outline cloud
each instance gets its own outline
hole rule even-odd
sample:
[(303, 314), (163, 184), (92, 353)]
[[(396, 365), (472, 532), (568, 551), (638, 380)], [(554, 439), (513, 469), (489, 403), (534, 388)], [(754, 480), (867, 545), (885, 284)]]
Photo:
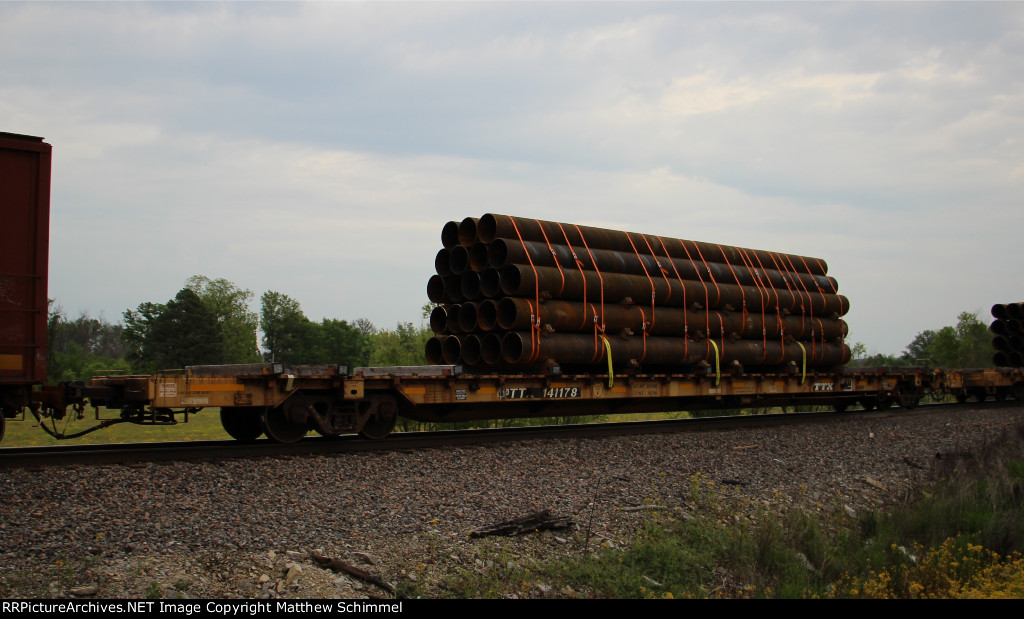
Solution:
[(0, 13), (0, 129), (45, 136), (55, 146), (51, 293), (65, 306), (113, 316), (143, 301), (170, 299), (192, 273), (227, 278), (258, 293), (274, 289), (298, 299), (312, 317), (370, 318), (384, 325), (417, 318), (443, 222), (492, 211), (820, 256), (830, 263), (853, 300), (854, 338), (895, 353), (918, 331), (954, 321), (958, 312), (999, 301), (1024, 285), (1023, 268), (1010, 258), (1021, 222), (1024, 115), (1024, 12), (1017, 4), (857, 3), (783, 4), (673, 3), (1, 3)]

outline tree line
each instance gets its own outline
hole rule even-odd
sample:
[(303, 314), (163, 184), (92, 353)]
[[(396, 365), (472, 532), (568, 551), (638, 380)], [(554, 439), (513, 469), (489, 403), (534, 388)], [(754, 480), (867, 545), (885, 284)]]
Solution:
[[(424, 323), (401, 322), (393, 329), (378, 328), (369, 320), (362, 317), (351, 322), (328, 317), (317, 323), (307, 318), (297, 300), (277, 291), (266, 291), (260, 298), (259, 313), (252, 310), (255, 294), (228, 281), (197, 275), (187, 279), (185, 286), (166, 302), (145, 302), (124, 312), (121, 323), (114, 324), (82, 314), (71, 320), (56, 303), (51, 302), (48, 330), (48, 377), (50, 381), (86, 380), (105, 370), (145, 374), (162, 369), (182, 368), (186, 366), (275, 362), (287, 364), (336, 364), (351, 367), (374, 365), (426, 365), (424, 350), (431, 333)], [(424, 317), (429, 316), (429, 306), (423, 307)]]
[(865, 344), (857, 343), (852, 345), (853, 365), (868, 366), (900, 366), (929, 365), (933, 367), (956, 368), (984, 368), (993, 367), (993, 358), (992, 336), (987, 326), (976, 313), (963, 312), (958, 315), (957, 325), (943, 327), (937, 330), (926, 330), (918, 333), (899, 356), (887, 354), (868, 355)]
[[(82, 314), (72, 320), (57, 303), (51, 303), (48, 327), (48, 375), (51, 382), (88, 379), (105, 370), (145, 374), (187, 366), (271, 362), (287, 364), (337, 364), (352, 367), (426, 364), (424, 349), (431, 332), (425, 325), (432, 306), (423, 305), (420, 323), (400, 322), (392, 329), (379, 329), (366, 317), (350, 321), (333, 318), (312, 321), (305, 315), (299, 302), (284, 293), (268, 290), (259, 298), (259, 312), (254, 311), (255, 294), (228, 281), (197, 275), (189, 278), (177, 295), (165, 302), (144, 302), (135, 309), (124, 311), (122, 323), (114, 324)], [(900, 355), (879, 354), (868, 355), (864, 344), (853, 343), (854, 366), (902, 366), (923, 364), (952, 368), (992, 366), (991, 334), (976, 313), (962, 312), (955, 325), (919, 332)]]

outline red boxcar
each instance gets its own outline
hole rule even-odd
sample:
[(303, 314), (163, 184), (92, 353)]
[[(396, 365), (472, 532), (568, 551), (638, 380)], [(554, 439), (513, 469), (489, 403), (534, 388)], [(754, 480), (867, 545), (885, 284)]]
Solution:
[(27, 402), (33, 385), (45, 382), (48, 307), (47, 286), (51, 167), (52, 147), (41, 138), (0, 132), (0, 412), (0, 437), (3, 431), (3, 416), (14, 416)]

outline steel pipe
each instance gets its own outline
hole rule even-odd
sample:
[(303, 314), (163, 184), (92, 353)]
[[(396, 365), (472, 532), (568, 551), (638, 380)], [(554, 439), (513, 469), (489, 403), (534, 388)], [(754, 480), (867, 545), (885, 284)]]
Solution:
[(584, 226), (493, 214), (486, 214), (473, 224), (476, 236), (482, 242), (489, 243), (498, 238), (512, 239), (545, 243), (560, 243), (563, 238), (565, 245), (626, 252), (635, 252), (642, 246), (660, 247), (664, 244), (671, 252), (705, 262), (720, 262), (741, 266), (750, 261), (770, 266), (775, 260), (785, 264), (793, 271), (822, 275), (827, 275), (827, 263), (817, 258), (678, 239)]
[[(685, 256), (673, 255), (659, 245), (658, 250), (645, 245), (637, 251), (623, 252), (547, 243), (498, 238), (487, 245), (488, 261), (491, 266), (499, 269), (510, 264), (542, 266), (573, 270), (592, 270), (604, 273), (620, 273), (647, 277), (701, 281), (708, 283), (728, 283), (783, 290), (838, 292), (838, 281), (828, 276), (797, 272), (777, 260), (765, 265), (751, 261), (741, 266), (690, 259)], [(649, 253), (652, 248), (656, 255)]]
[(792, 362), (817, 367), (835, 366), (845, 364), (850, 358), (850, 348), (842, 344), (764, 342), (755, 340), (719, 341), (706, 340), (698, 342), (684, 338), (650, 337), (609, 337), (607, 347), (601, 338), (586, 334), (535, 335), (528, 332), (509, 332), (502, 339), (502, 360), (509, 365), (538, 365), (552, 362), (559, 365), (595, 365), (607, 362), (607, 352), (610, 347), (612, 363), (620, 364), (633, 361), (650, 366), (689, 366), (706, 363), (713, 364), (726, 365), (735, 362), (745, 366), (775, 366)]
[(445, 278), (440, 275), (433, 275), (428, 279), (427, 290), (428, 299), (433, 303), (438, 304), (446, 303), (447, 301), (445, 291)]
[(777, 290), (769, 294), (755, 287), (726, 284), (709, 285), (699, 282), (659, 279), (621, 274), (607, 274), (562, 270), (546, 267), (525, 267), (518, 265), (509, 265), (501, 270), (501, 287), (505, 296), (533, 298), (537, 297), (567, 300), (583, 300), (595, 304), (619, 303), (628, 300), (640, 306), (656, 306), (660, 305), (698, 309), (731, 309), (755, 312), (774, 312), (778, 311), (815, 316), (843, 316), (849, 309), (849, 301), (845, 296), (821, 292), (811, 294)]
[(525, 298), (506, 297), (497, 302), (496, 326), (504, 330), (528, 330), (531, 326), (531, 319), (539, 312), (539, 319), (545, 330), (557, 332), (592, 332), (597, 318), (597, 324), (603, 321), (606, 332), (618, 332), (627, 329), (638, 335), (645, 331), (648, 335), (668, 336), (756, 338), (760, 337), (805, 340), (831, 340), (845, 338), (849, 331), (845, 321), (837, 319), (772, 314), (689, 310), (682, 308), (659, 306), (654, 308), (635, 305), (605, 304), (603, 317), (599, 315), (599, 308), (589, 303), (549, 300), (540, 304), (538, 311), (533, 300)]
[(462, 362), (468, 365), (479, 365), (482, 360), (482, 338), (475, 334), (471, 334), (461, 339), (461, 356)]
[(481, 279), (480, 274), (471, 270), (467, 270), (461, 276), (460, 291), (463, 301), (470, 301), (479, 299), (481, 295)]
[(458, 320), (458, 328), (460, 333), (468, 333), (476, 330), (478, 321), (478, 309), (480, 304), (476, 302), (466, 302), (460, 305)]
[(443, 343), (450, 336), (444, 335), (438, 335), (428, 339), (425, 345), (425, 356), (428, 363), (432, 365), (444, 364), (443, 351)]
[(500, 272), (492, 267), (480, 272), (480, 292), (482, 297), (493, 299), (501, 296), (501, 285)]
[(450, 263), (450, 249), (442, 248), (436, 255), (434, 263), (435, 267), (435, 272), (439, 275), (446, 276), (451, 274)]
[(488, 250), (487, 245), (476, 241), (469, 249), (468, 254), (469, 268), (475, 271), (482, 271), (488, 268)]
[(449, 221), (442, 227), (441, 240), (443, 248), (450, 249), (459, 244), (459, 222)]
[(459, 363), (461, 359), (461, 341), (460, 336), (452, 335), (445, 338), (442, 342), (442, 357), (445, 364), (454, 365)]
[(432, 331), (436, 334), (443, 334), (448, 333), (447, 326), (448, 317), (447, 316), (450, 305), (438, 305), (432, 309), (429, 319), (429, 323)]
[(498, 306), (498, 302), (492, 299), (488, 299), (480, 303), (477, 312), (477, 325), (480, 330), (485, 331), (493, 331), (498, 327), (497, 320)]
[(479, 241), (477, 229), (479, 218), (466, 217), (459, 225), (458, 234), (459, 244), (467, 248)]

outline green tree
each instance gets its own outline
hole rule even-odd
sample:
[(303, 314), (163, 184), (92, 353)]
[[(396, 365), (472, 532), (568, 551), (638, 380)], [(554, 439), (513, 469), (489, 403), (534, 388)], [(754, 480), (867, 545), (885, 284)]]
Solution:
[(991, 336), (986, 325), (980, 320), (977, 314), (963, 311), (958, 317), (956, 326), (946, 326), (937, 332), (929, 347), (929, 351), (937, 365), (950, 368), (991, 367), (993, 350), (991, 343)]
[(919, 360), (931, 358), (931, 347), (938, 333), (933, 330), (926, 330), (917, 334), (912, 342), (907, 345), (903, 358), (910, 363), (915, 363)]
[(411, 322), (398, 323), (394, 331), (386, 330), (380, 330), (370, 336), (369, 341), (370, 348), (369, 365), (378, 366), (426, 365), (425, 348), (426, 342), (432, 334), (429, 329), (422, 326), (417, 327)]
[(266, 291), (261, 298), (260, 326), (263, 332), (264, 357), (268, 361), (290, 364), (315, 363), (321, 356), (318, 345), (320, 324), (311, 322), (304, 314), (299, 303), (287, 295), (274, 291)]
[(200, 275), (194, 275), (187, 280), (186, 287), (192, 290), (216, 316), (220, 328), (222, 340), (222, 363), (251, 363), (260, 361), (256, 335), (259, 324), (259, 316), (249, 308), (255, 295), (249, 290), (240, 288), (233, 283), (223, 278), (213, 279)]
[(907, 365), (906, 361), (893, 355), (878, 353), (869, 356), (866, 345), (860, 342), (857, 342), (851, 345), (851, 360), (850, 365), (861, 367), (890, 367)]
[(103, 320), (92, 318), (83, 312), (76, 319), (70, 319), (64, 315), (62, 308), (50, 300), (47, 330), (47, 379), (51, 383), (79, 380), (86, 381), (99, 372), (117, 370), (129, 372), (130, 366), (123, 358), (129, 347), (122, 337), (123, 327), (118, 324), (111, 324)]
[(930, 359), (936, 366), (950, 368), (991, 367), (993, 350), (991, 343), (991, 335), (986, 324), (981, 321), (976, 313), (961, 312), (955, 326), (946, 326), (938, 330), (927, 330), (919, 333), (907, 347), (903, 357), (909, 361), (920, 359)]
[(125, 325), (123, 337), (136, 347), (138, 368), (147, 370), (180, 368), (190, 365), (213, 364), (223, 363), (223, 336), (217, 316), (194, 291), (185, 287), (174, 298), (165, 304), (142, 303), (135, 312), (129, 310), (124, 313)]
[(320, 357), (317, 362), (344, 365), (353, 368), (367, 365), (369, 360), (369, 335), (363, 332), (359, 327), (344, 320), (330, 319), (325, 318), (320, 325), (319, 332), (320, 339), (319, 344)]

